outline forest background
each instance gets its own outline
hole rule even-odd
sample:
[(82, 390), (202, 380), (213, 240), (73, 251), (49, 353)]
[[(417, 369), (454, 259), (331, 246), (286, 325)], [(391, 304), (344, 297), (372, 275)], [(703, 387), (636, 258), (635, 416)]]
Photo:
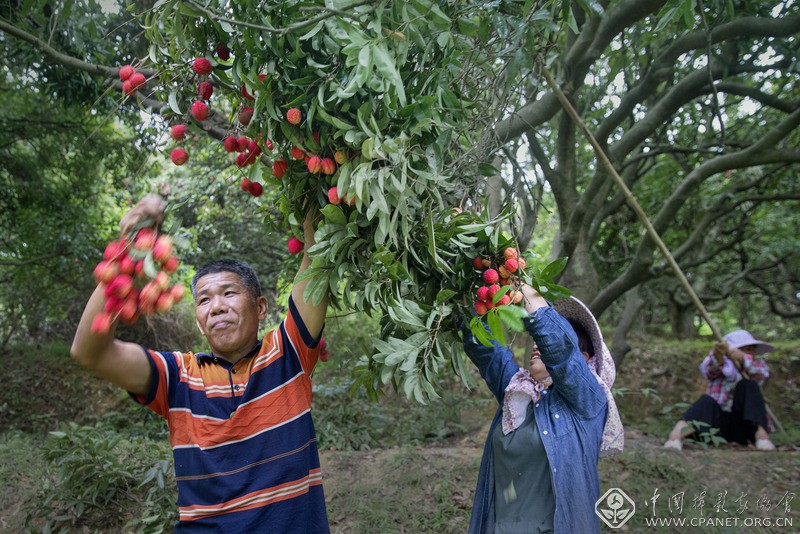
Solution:
[[(339, 247), (359, 255), (318, 253), (342, 298), (330, 314), (325, 336), (332, 357), (317, 370), (315, 405), (333, 528), (346, 532), (464, 532), (484, 429), (493, 409), (476, 376), (460, 356), (446, 316), (474, 286), (471, 256), (511, 242), (526, 255), (532, 272), (546, 278), (546, 265), (560, 257), (569, 261), (555, 280), (589, 305), (601, 323), (618, 368), (617, 396), (629, 434), (628, 453), (601, 465), (604, 486), (630, 490), (643, 510), (654, 489), (700, 493), (712, 468), (719, 479), (707, 492), (749, 493), (753, 512), (759, 494), (775, 501), (800, 487), (798, 381), (800, 293), (798, 251), (798, 35), (800, 16), (796, 2), (661, 1), (561, 2), (285, 2), (266, 7), (257, 2), (50, 2), (31, 0), (0, 4), (0, 95), (0, 345), (8, 359), (0, 401), (0, 483), (8, 490), (0, 516), (0, 529), (164, 531), (174, 518), (170, 457), (162, 424), (71, 364), (67, 350), (106, 243), (117, 237), (119, 217), (143, 195), (154, 190), (166, 197), (181, 228), (179, 279), (188, 284), (194, 267), (213, 257), (234, 256), (254, 264), (269, 298), (272, 326), (284, 314), (288, 285), (298, 260), (286, 250), (286, 240), (296, 233), (296, 213), (310, 197), (324, 207), (331, 184), (357, 191), (362, 203), (340, 209), (368, 238)], [(684, 405), (703, 390), (695, 369), (711, 342), (710, 331), (576, 125), (564, 112), (541, 73), (548, 68), (643, 208), (722, 331), (742, 327), (779, 346), (768, 359), (774, 371), (764, 393), (786, 430), (774, 436), (780, 452), (767, 457), (706, 439), (681, 460), (657, 448)], [(292, 104), (318, 119), (326, 148), (346, 148), (354, 163), (323, 185), (294, 162), (286, 181), (276, 178), (273, 166), (299, 134), (278, 126)], [(193, 325), (192, 302), (120, 331), (128, 339), (161, 348), (203, 348)], [(225, 136), (267, 134), (286, 142), (244, 168), (222, 147)], [(199, 122), (188, 115), (200, 77), (190, 68), (197, 55), (213, 60), (211, 117)], [(148, 76), (144, 87), (126, 97), (117, 71), (129, 63)], [(281, 59), (307, 71), (303, 77), (279, 76), (281, 63), (264, 55), (285, 49), (295, 53)], [(243, 125), (239, 114), (248, 103), (240, 86), (255, 94), (253, 117)], [(258, 198), (239, 188), (244, 176), (265, 184)], [(169, 126), (187, 123), (190, 135), (179, 143), (169, 136)], [(465, 237), (474, 227), (489, 228), (478, 250)], [(176, 167), (169, 158), (176, 146), (190, 153), (189, 163)], [(224, 39), (234, 58), (223, 62), (215, 49)], [(445, 284), (459, 277), (452, 295), (424, 280)], [(371, 173), (376, 160), (388, 172), (379, 183)], [(776, 518), (782, 509), (761, 506), (759, 516)], [(291, 197), (292, 187), (317, 194)], [(406, 339), (426, 339), (408, 349)], [(328, 210), (323, 225), (339, 216)]]

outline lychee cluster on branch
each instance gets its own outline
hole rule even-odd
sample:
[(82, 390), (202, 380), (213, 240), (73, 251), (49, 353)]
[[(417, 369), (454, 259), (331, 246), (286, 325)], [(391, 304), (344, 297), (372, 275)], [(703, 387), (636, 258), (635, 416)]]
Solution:
[(142, 315), (165, 312), (182, 299), (186, 288), (180, 284), (171, 284), (170, 275), (176, 271), (179, 264), (178, 258), (174, 255), (172, 238), (166, 234), (159, 234), (154, 227), (144, 227), (117, 241), (110, 242), (104, 251), (103, 258), (94, 268), (94, 276), (98, 284), (102, 284), (106, 300), (103, 311), (94, 316), (90, 331), (96, 334), (105, 334), (109, 332), (114, 321), (119, 318), (124, 324), (135, 324)]
[(478, 287), (475, 293), (476, 299), (474, 305), (475, 312), (481, 316), (498, 307), (522, 303), (523, 295), (520, 288), (523, 282), (524, 269), (526, 265), (525, 260), (519, 256), (518, 250), (512, 247), (507, 247), (500, 254), (487, 258), (478, 256), (473, 259), (473, 267), (481, 273), (481, 280), (483, 284)]

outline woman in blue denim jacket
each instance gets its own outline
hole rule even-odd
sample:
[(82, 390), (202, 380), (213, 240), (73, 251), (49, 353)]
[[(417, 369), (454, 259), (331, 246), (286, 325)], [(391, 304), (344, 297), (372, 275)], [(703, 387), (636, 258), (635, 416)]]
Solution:
[[(622, 451), (623, 431), (610, 391), (614, 375), (613, 363), (594, 317), (578, 299), (565, 299), (555, 303), (571, 320), (566, 319), (530, 286), (524, 286), (525, 308), (530, 314), (524, 325), (536, 344), (529, 369), (521, 369), (515, 364), (511, 350), (496, 343), (488, 347), (477, 341), (468, 328), (464, 330), (464, 349), (499, 402), (499, 408), (492, 422), (483, 453), (469, 529), (469, 533), (525, 533), (586, 534), (600, 531), (600, 521), (594, 510), (600, 491), (597, 466), (602, 442), (604, 451), (612, 453)], [(585, 350), (581, 350), (575, 329), (580, 331)], [(606, 424), (607, 411), (611, 424)]]

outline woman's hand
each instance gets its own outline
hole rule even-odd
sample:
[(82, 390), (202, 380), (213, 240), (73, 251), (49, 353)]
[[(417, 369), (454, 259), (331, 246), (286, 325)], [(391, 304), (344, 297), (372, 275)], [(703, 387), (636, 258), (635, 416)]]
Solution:
[(532, 313), (540, 308), (549, 306), (547, 302), (533, 287), (528, 284), (523, 284), (521, 288), (523, 295), (523, 300), (525, 308), (528, 313)]

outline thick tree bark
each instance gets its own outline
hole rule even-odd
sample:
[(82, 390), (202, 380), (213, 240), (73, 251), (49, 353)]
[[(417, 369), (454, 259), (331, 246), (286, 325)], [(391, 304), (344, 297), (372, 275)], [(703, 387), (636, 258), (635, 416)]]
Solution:
[(625, 357), (631, 348), (627, 340), (628, 334), (640, 318), (640, 311), (644, 305), (644, 301), (640, 295), (639, 288), (635, 287), (625, 295), (625, 305), (622, 313), (614, 330), (611, 349), (613, 358), (618, 369), (621, 367)]

